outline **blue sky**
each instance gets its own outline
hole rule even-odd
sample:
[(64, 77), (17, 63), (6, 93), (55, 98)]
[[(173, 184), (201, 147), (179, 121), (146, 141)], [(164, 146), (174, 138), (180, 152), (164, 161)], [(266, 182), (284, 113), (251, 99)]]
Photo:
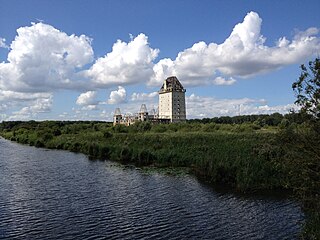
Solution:
[(292, 82), (299, 76), (299, 65), (320, 56), (319, 16), (320, 1), (217, 1), (212, 0), (208, 1), (136, 1), (58, 0), (54, 1), (44, 0), (0, 0), (0, 120), (56, 119), (67, 120), (111, 120), (115, 108), (120, 107), (123, 113), (133, 113), (138, 111), (141, 104), (146, 103), (149, 110), (157, 107), (158, 97), (156, 92), (165, 78), (175, 74), (187, 90), (186, 96), (187, 106), (187, 118), (197, 118), (227, 115), (268, 113), (277, 112), (285, 113), (293, 107), (294, 97), (291, 87)]

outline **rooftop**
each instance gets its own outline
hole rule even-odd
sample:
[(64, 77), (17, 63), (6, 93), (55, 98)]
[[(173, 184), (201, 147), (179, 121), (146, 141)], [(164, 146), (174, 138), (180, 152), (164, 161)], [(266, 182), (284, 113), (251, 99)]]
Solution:
[(168, 77), (164, 82), (161, 88), (160, 89), (159, 93), (174, 91), (186, 92), (179, 80), (174, 76), (170, 76), (172, 77)]

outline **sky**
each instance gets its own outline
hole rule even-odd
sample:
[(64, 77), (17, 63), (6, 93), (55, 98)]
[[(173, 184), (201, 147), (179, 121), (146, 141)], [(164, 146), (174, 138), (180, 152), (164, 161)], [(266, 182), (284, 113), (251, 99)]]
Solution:
[(295, 96), (291, 86), (299, 77), (301, 64), (306, 64), (320, 55), (320, 1), (274, 0), (248, 1), (222, 0), (140, 0), (134, 1), (126, 0), (0, 0), (0, 121), (19, 120), (94, 120), (111, 121), (115, 108), (120, 108), (123, 114), (133, 114), (139, 111), (141, 104), (146, 104), (149, 111), (158, 107), (158, 92), (165, 78), (176, 75), (186, 90), (187, 119), (254, 114), (288, 113), (294, 107)]

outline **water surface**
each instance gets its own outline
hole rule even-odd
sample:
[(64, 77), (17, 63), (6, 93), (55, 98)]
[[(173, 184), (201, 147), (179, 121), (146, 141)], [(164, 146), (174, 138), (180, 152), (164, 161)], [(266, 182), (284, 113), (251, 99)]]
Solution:
[(0, 138), (0, 239), (296, 239), (304, 220), (304, 216), (298, 204), (291, 200), (283, 198), (263, 197), (246, 197), (228, 193), (215, 192), (212, 188), (200, 183), (197, 179), (191, 176), (172, 176), (156, 173), (147, 173), (134, 169), (125, 169), (109, 161), (89, 161), (85, 155), (63, 151), (39, 149), (10, 142)]

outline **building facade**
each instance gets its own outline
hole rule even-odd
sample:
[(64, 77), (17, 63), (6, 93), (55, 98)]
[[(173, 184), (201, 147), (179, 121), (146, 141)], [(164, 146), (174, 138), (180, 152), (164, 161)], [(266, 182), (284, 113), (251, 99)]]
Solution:
[(159, 92), (159, 119), (168, 119), (172, 122), (182, 122), (186, 120), (186, 115), (185, 94), (186, 90), (184, 89), (182, 85), (176, 77), (173, 76), (166, 79), (163, 84)]

